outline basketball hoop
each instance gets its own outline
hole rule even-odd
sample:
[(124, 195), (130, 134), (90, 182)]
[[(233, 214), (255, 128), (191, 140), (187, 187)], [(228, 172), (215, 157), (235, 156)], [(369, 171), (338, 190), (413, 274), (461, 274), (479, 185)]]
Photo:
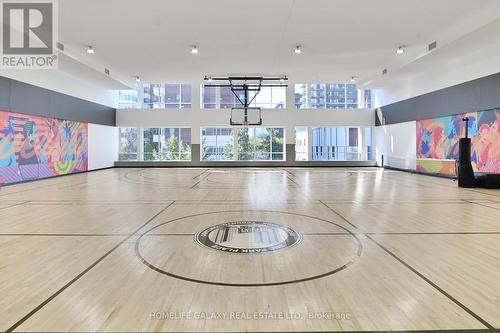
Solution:
[[(262, 123), (261, 109), (258, 107), (250, 107), (260, 91), (261, 91), (262, 87), (286, 87), (287, 85), (282, 83), (289, 79), (285, 76), (281, 77), (264, 77), (242, 76), (218, 77), (211, 77), (205, 76), (204, 80), (210, 82), (210, 84), (204, 87), (225, 87), (230, 88), (232, 92), (241, 105), (240, 107), (235, 107), (231, 109), (230, 124), (232, 126), (242, 126), (247, 127), (250, 125), (260, 126)], [(226, 82), (221, 84), (219, 83), (212, 84), (213, 81)], [(253, 96), (251, 99), (249, 92), (253, 92)], [(241, 93), (243, 93), (243, 97), (241, 97)]]

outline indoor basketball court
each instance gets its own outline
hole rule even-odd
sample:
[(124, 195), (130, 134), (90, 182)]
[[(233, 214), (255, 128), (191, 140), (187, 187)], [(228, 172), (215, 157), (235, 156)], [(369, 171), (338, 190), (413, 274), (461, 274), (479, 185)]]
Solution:
[(294, 0), (260, 1), (131, 0), (2, 1), (3, 37), (0, 76), (0, 332), (441, 332), (492, 332), (500, 329), (500, 47), (500, 3), (487, 0), (395, 1)]

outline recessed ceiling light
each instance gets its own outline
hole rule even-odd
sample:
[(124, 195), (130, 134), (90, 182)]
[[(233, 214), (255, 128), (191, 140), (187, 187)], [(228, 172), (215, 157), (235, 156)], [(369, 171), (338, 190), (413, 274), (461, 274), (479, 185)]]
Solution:
[(300, 54), (302, 53), (302, 49), (301, 46), (296, 46), (294, 50), (295, 55), (296, 54)]
[(397, 50), (396, 51), (397, 54), (402, 54), (406, 51), (405, 50), (404, 46), (399, 46)]
[(94, 54), (95, 52), (94, 48), (92, 46), (88, 46), (86, 52), (89, 54)]
[(139, 76), (136, 76), (135, 79), (136, 82), (140, 82), (141, 80)]
[(194, 54), (198, 54), (199, 50), (198, 50), (197, 46), (192, 46), (191, 49), (191, 53)]

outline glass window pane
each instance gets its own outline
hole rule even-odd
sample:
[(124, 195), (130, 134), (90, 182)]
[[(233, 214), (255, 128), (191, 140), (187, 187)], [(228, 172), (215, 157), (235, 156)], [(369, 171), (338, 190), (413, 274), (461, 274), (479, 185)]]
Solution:
[(307, 127), (296, 127), (295, 130), (295, 140), (296, 138), (295, 147), (295, 157), (296, 161), (306, 161), (309, 159), (308, 156), (308, 134)]
[(346, 100), (347, 108), (357, 108), (358, 106), (358, 95), (357, 88), (356, 84), (347, 84), (346, 87)]
[(137, 150), (138, 152), (137, 141), (137, 128), (120, 128), (120, 139), (119, 156), (119, 160), (137, 160), (138, 155)]
[(298, 109), (303, 108), (307, 108), (307, 105), (306, 84), (295, 84), (294, 90), (295, 98), (295, 107)]
[[(230, 108), (235, 107), (236, 103), (235, 98), (235, 96), (229, 87), (221, 87), (220, 90), (220, 108)], [(238, 102), (238, 106), (242, 104)]]
[(247, 161), (256, 160), (284, 160), (284, 128), (278, 128), (252, 127), (250, 128), (206, 128), (202, 129), (202, 160), (243, 160)]
[(182, 84), (181, 87), (181, 102), (184, 104), (191, 104), (192, 92), (191, 85), (189, 84)]
[(140, 107), (138, 104), (138, 92), (135, 90), (120, 90), (119, 93), (119, 108), (121, 109), (125, 109), (136, 108)]
[(209, 161), (226, 160), (233, 160), (234, 156), (233, 137), (232, 133), (232, 129), (206, 128), (202, 130), (202, 150), (201, 159)]
[(210, 109), (216, 108), (216, 88), (212, 86), (213, 87), (202, 85), (202, 108), (212, 108)]
[(250, 106), (273, 109), (280, 108), (285, 108), (286, 102), (286, 87), (262, 87), (260, 91), (254, 99), (256, 92), (249, 92), (249, 100), (253, 100)]
[(366, 153), (366, 159), (368, 160), (372, 160), (372, 128), (368, 127), (366, 128), (364, 128), (364, 138)]
[(371, 90), (364, 90), (364, 107), (367, 108), (372, 108), (372, 103)]
[(272, 92), (272, 107), (282, 109), (286, 108), (286, 87), (273, 87)]
[(275, 152), (281, 152), (281, 154), (284, 150), (284, 129), (282, 128), (272, 128), (271, 130), (270, 128), (272, 135), (272, 147), (271, 151), (274, 153)]
[(164, 85), (160, 84), (143, 84), (143, 103), (145, 108), (163, 108), (163, 106), (165, 95)]
[[(347, 128), (341, 127), (339, 128), (314, 128), (310, 131), (312, 132), (311, 144), (312, 160), (361, 160), (362, 158), (361, 152), (359, 146), (359, 138), (360, 128)], [(369, 141), (366, 142), (370, 144), (370, 152), (371, 150), (371, 131)], [(367, 158), (371, 157), (371, 152), (369, 157), (367, 153)]]
[(303, 84), (295, 84), (294, 90), (295, 94), (295, 108), (316, 108), (339, 109), (345, 109), (343, 108), (354, 109), (367, 107), (371, 107), (371, 92), (365, 89), (364, 100), (358, 100), (358, 90), (356, 84), (330, 83), (326, 84), (314, 83), (309, 85)]
[(325, 84), (311, 84), (309, 87), (309, 97), (310, 107), (313, 108), (325, 108), (326, 104), (325, 93), (326, 95), (325, 88)]
[(143, 128), (143, 160), (160, 160), (160, 128)]
[(179, 105), (179, 104), (181, 100), (181, 96), (180, 85), (176, 84), (166, 84), (165, 87), (165, 102), (166, 104), (170, 104)]
[(179, 160), (184, 160), (191, 161), (191, 128), (181, 128), (180, 131), (179, 150), (180, 156)]

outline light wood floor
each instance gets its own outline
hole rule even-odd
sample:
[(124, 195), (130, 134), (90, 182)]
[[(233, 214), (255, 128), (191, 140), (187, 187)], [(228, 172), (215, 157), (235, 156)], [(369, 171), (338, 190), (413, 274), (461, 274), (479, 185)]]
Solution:
[[(474, 330), (500, 328), (500, 190), (460, 189), (450, 180), (374, 168), (300, 168), (152, 169), (112, 169), (4, 187), (0, 189), (0, 331), (111, 331), (283, 331)], [(235, 221), (264, 221), (289, 227), (302, 236), (297, 244), (272, 252), (257, 254), (234, 254), (208, 248), (196, 241), (197, 234), (212, 226)]]

